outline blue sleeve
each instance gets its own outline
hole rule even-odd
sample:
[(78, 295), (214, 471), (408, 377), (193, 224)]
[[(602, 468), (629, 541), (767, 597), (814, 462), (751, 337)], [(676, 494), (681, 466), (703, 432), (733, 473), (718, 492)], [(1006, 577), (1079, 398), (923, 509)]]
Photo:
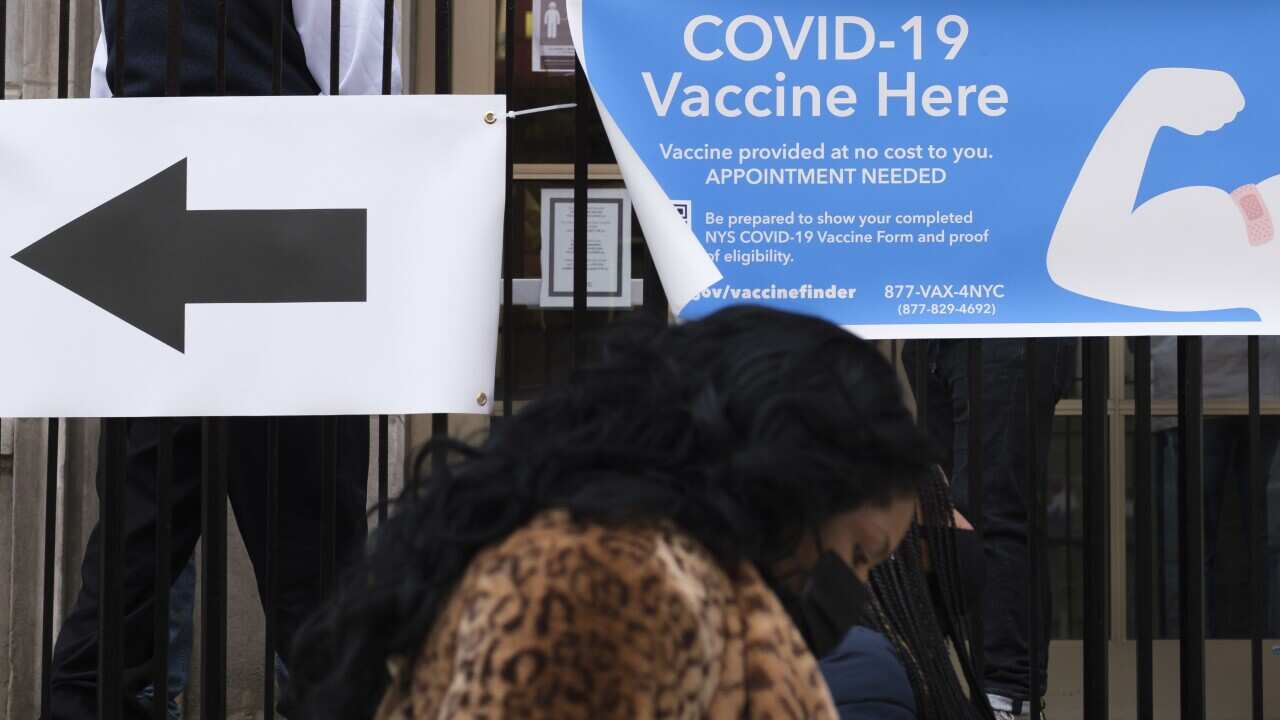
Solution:
[(852, 629), (836, 650), (820, 662), (820, 668), (828, 685), (842, 720), (916, 720), (917, 714), (914, 695), (905, 669), (887, 638), (872, 630), (860, 627)]

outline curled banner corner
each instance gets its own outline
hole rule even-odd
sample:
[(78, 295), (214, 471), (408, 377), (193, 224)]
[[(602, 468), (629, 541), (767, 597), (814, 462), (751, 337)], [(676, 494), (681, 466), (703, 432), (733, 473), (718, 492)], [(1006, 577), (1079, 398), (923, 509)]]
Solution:
[[(723, 276), (692, 230), (692, 208), (687, 220), (678, 213), (672, 201), (630, 143), (592, 86), (593, 96), (641, 225), (656, 268), (672, 311), (678, 317), (686, 305), (705, 290), (721, 280)], [(569, 23), (576, 52), (589, 81), (590, 74), (583, 43), (582, 7), (584, 0), (568, 0), (567, 5)]]

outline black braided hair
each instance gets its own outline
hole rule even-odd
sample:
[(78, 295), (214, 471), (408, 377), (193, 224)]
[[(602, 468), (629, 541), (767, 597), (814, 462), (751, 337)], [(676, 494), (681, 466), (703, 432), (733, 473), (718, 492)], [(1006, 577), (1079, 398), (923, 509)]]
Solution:
[(824, 320), (757, 307), (736, 307), (682, 325), (623, 325), (604, 339), (598, 360), (579, 369), (572, 383), (548, 388), (542, 397), (496, 426), (478, 448), (453, 447), (460, 460), (434, 469), (421, 453), (410, 485), (336, 595), (301, 628), (291, 652), (289, 694), (298, 716), (311, 720), (346, 720), (371, 717), (391, 682), (408, 683), (408, 677), (391, 678), (387, 661), (416, 656), (477, 553), (513, 534), (547, 509), (567, 510), (578, 522), (608, 525), (669, 521), (703, 546), (730, 573), (748, 563), (764, 573), (797, 553), (803, 539), (838, 513), (917, 496), (931, 480), (936, 449), (909, 414), (893, 369), (873, 345)]
[[(911, 683), (920, 717), (929, 720), (992, 720), (993, 715), (971, 662), (972, 650), (960, 582), (954, 538), (954, 510), (944, 476), (940, 473), (920, 491), (920, 518), (893, 556), (871, 572), (872, 603), (868, 613), (868, 624), (892, 641)], [(931, 594), (929, 574), (925, 564), (925, 551), (939, 592)], [(956, 674), (957, 661), (964, 681)]]

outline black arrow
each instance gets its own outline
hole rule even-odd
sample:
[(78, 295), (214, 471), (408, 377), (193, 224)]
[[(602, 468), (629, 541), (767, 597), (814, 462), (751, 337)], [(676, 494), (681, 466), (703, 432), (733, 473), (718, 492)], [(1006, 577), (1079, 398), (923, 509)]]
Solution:
[(281, 303), (364, 302), (367, 298), (367, 212), (363, 209), (298, 210), (187, 210), (187, 160), (183, 160), (55, 231), (14, 255), (14, 259), (182, 353), (185, 346), (185, 305), (189, 303)]

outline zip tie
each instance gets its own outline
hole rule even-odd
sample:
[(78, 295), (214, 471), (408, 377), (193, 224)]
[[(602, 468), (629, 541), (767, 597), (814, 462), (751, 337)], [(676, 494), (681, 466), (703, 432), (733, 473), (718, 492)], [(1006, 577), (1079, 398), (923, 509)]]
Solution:
[(505, 115), (509, 119), (514, 119), (521, 116), (541, 113), (569, 109), (577, 108), (577, 103), (560, 104), (540, 107), (516, 111), (510, 111)]

